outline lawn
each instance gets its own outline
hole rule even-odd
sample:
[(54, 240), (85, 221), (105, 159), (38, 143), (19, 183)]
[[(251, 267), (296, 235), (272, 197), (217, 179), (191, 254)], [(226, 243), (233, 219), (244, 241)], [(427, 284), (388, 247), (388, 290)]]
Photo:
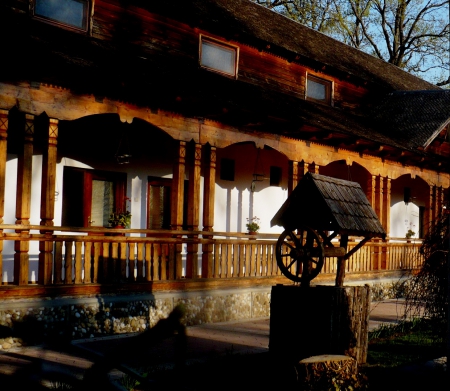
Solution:
[[(355, 389), (377, 391), (449, 390), (446, 374), (442, 369), (429, 368), (425, 362), (447, 355), (445, 341), (436, 337), (435, 333), (429, 323), (423, 320), (383, 326), (370, 333), (367, 364), (360, 366), (359, 371), (358, 383), (350, 379), (338, 388), (329, 388), (333, 390), (350, 390)], [(207, 362), (190, 365), (178, 372), (171, 370), (148, 371), (148, 376), (157, 381), (150, 390), (171, 389), (194, 391), (213, 390), (248, 390), (252, 389), (271, 390), (302, 390), (297, 383), (294, 365), (272, 356), (268, 353), (240, 355), (231, 352), (223, 357), (211, 357)], [(307, 388), (302, 389), (324, 391), (326, 388)], [(132, 389), (129, 384), (127, 389)]]

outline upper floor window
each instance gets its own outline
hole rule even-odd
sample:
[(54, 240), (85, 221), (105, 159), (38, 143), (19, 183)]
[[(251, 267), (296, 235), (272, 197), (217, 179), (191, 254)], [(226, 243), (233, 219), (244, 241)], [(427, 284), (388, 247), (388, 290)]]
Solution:
[(332, 86), (332, 82), (328, 80), (322, 79), (311, 75), (307, 75), (306, 98), (309, 99), (328, 104), (331, 104)]
[(88, 27), (89, 1), (87, 0), (32, 0), (33, 10), (33, 14), (35, 17), (50, 23), (60, 25), (74, 29), (83, 31), (87, 31)]
[(205, 68), (224, 74), (228, 76), (237, 77), (238, 48), (234, 46), (228, 45), (215, 40), (210, 39), (200, 35), (200, 65)]

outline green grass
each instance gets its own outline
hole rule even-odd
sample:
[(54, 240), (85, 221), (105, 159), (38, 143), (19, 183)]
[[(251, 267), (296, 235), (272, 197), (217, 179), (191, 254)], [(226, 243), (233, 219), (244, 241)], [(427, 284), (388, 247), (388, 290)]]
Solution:
[(445, 372), (436, 370), (431, 372), (424, 364), (428, 361), (446, 356), (446, 341), (439, 337), (431, 322), (425, 319), (419, 318), (409, 322), (402, 322), (397, 325), (383, 325), (369, 334), (369, 342), (367, 362), (361, 369), (368, 377), (370, 390), (396, 391), (405, 390), (442, 390), (442, 385), (447, 381)]
[[(450, 389), (442, 386), (447, 381), (445, 372), (430, 372), (424, 369), (424, 362), (446, 356), (446, 342), (437, 338), (432, 326), (427, 320), (415, 319), (410, 322), (402, 322), (397, 325), (383, 325), (369, 334), (369, 347), (367, 364), (359, 366), (358, 378), (347, 380), (345, 385), (335, 390), (348, 391), (354, 389), (376, 391), (406, 391), (422, 390), (429, 391)], [(205, 362), (190, 365), (179, 373), (167, 368), (151, 368), (145, 371), (156, 383), (152, 390), (168, 389), (199, 391), (215, 389), (220, 390), (281, 389), (285, 391), (299, 390), (293, 365), (278, 359), (274, 360), (269, 353), (251, 354), (237, 354), (230, 352), (224, 356), (211, 358)], [(132, 390), (132, 379), (124, 379), (123, 385)]]

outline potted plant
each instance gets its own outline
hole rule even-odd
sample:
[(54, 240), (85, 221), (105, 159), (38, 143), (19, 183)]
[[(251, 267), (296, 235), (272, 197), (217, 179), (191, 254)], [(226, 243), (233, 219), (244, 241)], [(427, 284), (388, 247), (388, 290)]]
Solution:
[(248, 221), (246, 225), (248, 233), (249, 234), (257, 234), (260, 228), (259, 224), (260, 220), (258, 217), (254, 216), (253, 218), (247, 218), (247, 222)]
[[(113, 228), (128, 228), (130, 227), (131, 219), (131, 214), (130, 212), (125, 205), (125, 209), (119, 209), (111, 213), (108, 222)], [(125, 204), (129, 199), (127, 196), (125, 199)]]
[(409, 229), (406, 234), (405, 236), (407, 240), (407, 242), (410, 242), (411, 236), (412, 238), (415, 234), (415, 232), (410, 229)]

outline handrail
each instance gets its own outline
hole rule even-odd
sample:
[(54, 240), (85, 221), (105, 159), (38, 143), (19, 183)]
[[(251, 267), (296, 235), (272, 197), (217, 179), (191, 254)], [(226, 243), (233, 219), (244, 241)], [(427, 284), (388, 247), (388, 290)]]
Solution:
[[(102, 282), (145, 282), (171, 280), (183, 278), (201, 278), (206, 279), (272, 276), (281, 276), (276, 261), (275, 249), (279, 234), (260, 234), (252, 235), (236, 232), (192, 231), (180, 230), (116, 229), (93, 227), (88, 228), (30, 225), (1, 224), (0, 229), (0, 242), (40, 242), (38, 253), (30, 253), (27, 243), (17, 246), (13, 257), (14, 279), (11, 284), (27, 285), (30, 266), (30, 257), (35, 256), (39, 259), (38, 268), (39, 284), (45, 285), (66, 284), (86, 284)], [(352, 238), (348, 245), (348, 259), (346, 263), (346, 273), (356, 273), (389, 270), (417, 269), (421, 262), (419, 254), (420, 240), (414, 239), (414, 243), (405, 243), (397, 238), (392, 241), (371, 240), (353, 254), (352, 249), (359, 246), (360, 238)], [(322, 273), (336, 274), (336, 258), (326, 257)], [(11, 260), (8, 265), (0, 259), (0, 271), (7, 266), (11, 269)]]

